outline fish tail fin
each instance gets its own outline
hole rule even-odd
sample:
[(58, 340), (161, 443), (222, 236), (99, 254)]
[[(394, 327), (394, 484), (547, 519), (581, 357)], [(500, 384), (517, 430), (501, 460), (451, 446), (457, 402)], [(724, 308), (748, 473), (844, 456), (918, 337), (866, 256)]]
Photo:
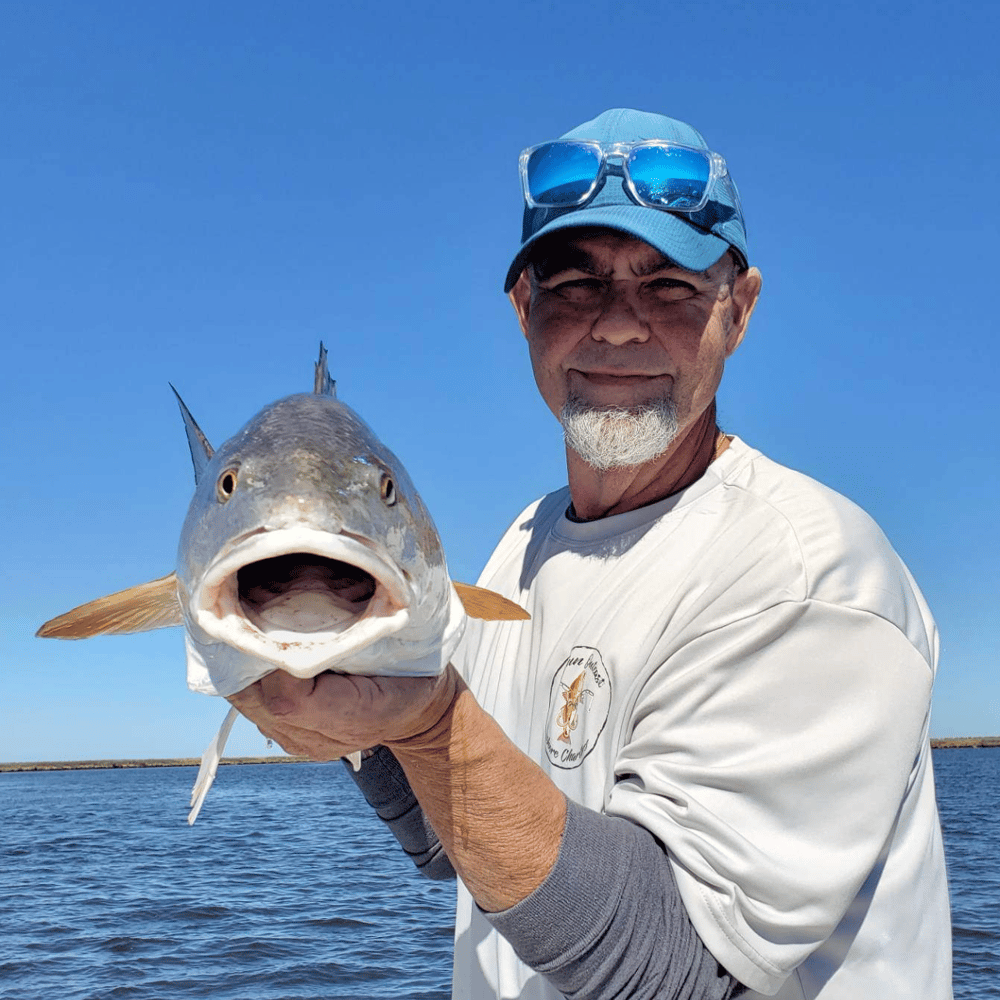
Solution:
[(168, 383), (178, 402), (184, 422), (190, 452), (194, 468), (195, 482), (199, 482), (203, 473), (214, 453), (213, 448), (195, 420), (174, 386)]
[(202, 755), (200, 766), (191, 792), (190, 809), (187, 820), (189, 825), (194, 825), (209, 790), (213, 783), (229, 735), (238, 713), (235, 708), (230, 708), (218, 732)]
[(319, 347), (319, 356), (315, 365), (314, 384), (314, 393), (336, 397), (336, 384), (329, 374), (327, 363), (327, 350), (321, 340)]

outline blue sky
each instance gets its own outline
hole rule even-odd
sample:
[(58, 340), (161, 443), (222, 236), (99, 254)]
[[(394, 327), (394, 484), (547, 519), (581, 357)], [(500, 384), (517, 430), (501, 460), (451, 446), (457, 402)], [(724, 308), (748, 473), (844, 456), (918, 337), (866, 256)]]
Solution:
[[(561, 433), (535, 392), (524, 345), (500, 286), (521, 230), (517, 152), (614, 106), (667, 112), (694, 124), (729, 162), (746, 210), (752, 259), (764, 273), (764, 292), (745, 342), (728, 367), (719, 400), (722, 425), (783, 463), (805, 471), (857, 501), (878, 520), (921, 584), (942, 629), (942, 656), (932, 728), (936, 736), (999, 733), (996, 459), (998, 156), (997, 6), (983, 3), (560, 3), (347, 5), (315, 2), (4, 2), (0, 11), (0, 325), (3, 341), (5, 520), (0, 761), (200, 755), (226, 706), (186, 691), (180, 630), (69, 643), (33, 639), (38, 624), (80, 602), (169, 572), (193, 481), (183, 431), (167, 381), (175, 383), (211, 440), (221, 443), (266, 402), (309, 387), (318, 340), (326, 340), (340, 393), (403, 459), (437, 521), (455, 578), (474, 580), (500, 533), (529, 500), (565, 482)], [(232, 752), (262, 753), (264, 740), (245, 722), (234, 730)]]

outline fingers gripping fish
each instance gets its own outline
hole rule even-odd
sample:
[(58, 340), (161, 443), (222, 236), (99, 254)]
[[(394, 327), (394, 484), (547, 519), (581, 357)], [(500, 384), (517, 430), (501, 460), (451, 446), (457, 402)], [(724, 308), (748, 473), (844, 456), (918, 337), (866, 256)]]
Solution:
[[(321, 344), (313, 393), (289, 396), (265, 407), (215, 452), (178, 395), (195, 471), (196, 488), (181, 532), (175, 573), (90, 602), (45, 623), (36, 634), (43, 637), (82, 638), (100, 634), (139, 632), (172, 625), (184, 625), (189, 688), (208, 695), (233, 695), (278, 668), (303, 679), (329, 670), (359, 674), (433, 676), (442, 672), (459, 643), (467, 615), (495, 620), (528, 618), (520, 607), (495, 593), (449, 580), (442, 544), (429, 514), (401, 463), (350, 408), (337, 399)], [(189, 824), (194, 822), (214, 775), (236, 712), (233, 708), (204, 754), (192, 796)]]

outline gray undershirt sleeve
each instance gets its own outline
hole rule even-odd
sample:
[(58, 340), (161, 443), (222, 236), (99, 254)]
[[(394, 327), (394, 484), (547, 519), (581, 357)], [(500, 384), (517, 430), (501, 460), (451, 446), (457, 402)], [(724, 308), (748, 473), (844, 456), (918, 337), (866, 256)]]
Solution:
[(378, 747), (372, 755), (362, 761), (361, 769), (356, 772), (351, 764), (345, 760), (346, 769), (360, 789), (366, 800), (391, 831), (404, 851), (426, 877), (436, 880), (446, 880), (456, 877), (450, 861), (412, 792), (402, 767), (392, 753), (384, 747)]
[[(538, 890), (510, 909), (486, 915), (526, 964), (540, 972), (568, 998), (597, 1000), (729, 1000), (746, 990), (717, 963), (692, 926), (664, 851), (648, 831), (624, 819), (605, 816), (567, 800), (566, 825), (556, 864)], [(386, 748), (378, 748), (357, 773), (347, 764), (355, 783), (420, 870), (433, 879), (454, 878), (453, 868), (415, 798), (398, 761)]]
[(522, 961), (544, 975), (565, 997), (597, 1000), (729, 1000), (746, 990), (716, 962), (692, 925), (677, 888), (672, 869), (661, 846), (648, 831), (624, 819), (602, 815), (568, 800), (566, 825), (557, 862), (538, 890), (508, 910), (486, 915), (495, 928), (509, 941)]

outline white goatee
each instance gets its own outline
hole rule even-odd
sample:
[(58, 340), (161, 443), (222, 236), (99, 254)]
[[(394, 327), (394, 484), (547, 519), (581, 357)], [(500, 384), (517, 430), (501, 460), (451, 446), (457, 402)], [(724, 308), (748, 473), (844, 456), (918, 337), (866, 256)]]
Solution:
[(660, 399), (630, 407), (595, 407), (572, 395), (561, 410), (559, 419), (564, 429), (566, 444), (589, 465), (599, 471), (641, 465), (664, 454), (678, 435), (677, 410), (671, 398)]

